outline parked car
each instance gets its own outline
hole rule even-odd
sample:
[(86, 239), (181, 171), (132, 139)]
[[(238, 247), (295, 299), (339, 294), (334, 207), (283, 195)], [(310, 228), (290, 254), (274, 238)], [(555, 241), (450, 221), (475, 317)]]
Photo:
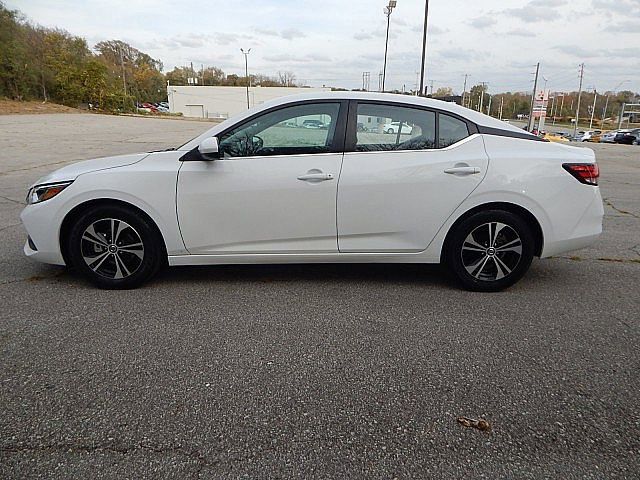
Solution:
[(302, 125), (304, 128), (315, 129), (320, 129), (324, 127), (324, 123), (318, 120), (309, 119), (303, 121)]
[(563, 143), (569, 142), (569, 138), (568, 140), (563, 134), (559, 133), (547, 133), (544, 135), (544, 139), (545, 139), (552, 142), (565, 142)]
[(615, 143), (615, 139), (616, 135), (622, 130), (616, 130), (614, 131), (606, 132), (601, 135), (600, 140), (601, 143)]
[[(526, 273), (534, 256), (548, 257), (589, 246), (602, 232), (603, 207), (598, 185), (599, 170), (592, 150), (551, 143), (498, 120), (451, 103), (419, 97), (361, 92), (326, 92), (277, 98), (218, 125), (176, 149), (96, 159), (68, 165), (38, 180), (29, 191), (21, 218), (28, 234), (24, 250), (28, 257), (47, 263), (70, 266), (100, 288), (133, 288), (150, 279), (163, 266), (250, 263), (443, 263), (465, 289), (494, 292), (512, 285)], [(358, 117), (388, 118), (417, 126), (409, 136), (356, 135)], [(328, 119), (326, 134), (301, 138), (300, 130), (277, 128), (281, 122), (302, 119), (311, 115)]]
[(146, 102), (143, 102), (141, 105), (142, 108), (150, 110), (152, 113), (156, 113), (158, 110), (156, 106), (154, 104)]
[(614, 139), (615, 143), (631, 145), (637, 144), (640, 137), (640, 129), (636, 129), (632, 130), (622, 131), (617, 133)]
[(600, 143), (601, 139), (602, 133), (600, 130), (594, 130), (591, 135), (586, 141), (593, 143)]
[(579, 131), (573, 138), (573, 140), (579, 142), (583, 142), (590, 141), (593, 137), (598, 131), (588, 130), (590, 131)]
[(383, 129), (384, 133), (391, 134), (397, 134), (400, 129), (401, 128), (401, 134), (411, 134), (413, 127), (405, 123), (404, 122), (400, 128), (400, 122), (392, 122), (384, 124)]

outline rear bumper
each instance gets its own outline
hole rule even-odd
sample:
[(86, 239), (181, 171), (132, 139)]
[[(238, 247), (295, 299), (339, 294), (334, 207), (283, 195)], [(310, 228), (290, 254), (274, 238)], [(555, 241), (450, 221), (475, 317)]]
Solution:
[(598, 188), (587, 186), (582, 187), (583, 188), (591, 188), (593, 191), (591, 201), (583, 212), (574, 212), (578, 215), (582, 214), (579, 219), (570, 229), (562, 228), (554, 229), (557, 231), (563, 231), (561, 235), (550, 238), (546, 237), (544, 247), (542, 253), (541, 258), (557, 255), (584, 248), (590, 246), (598, 239), (602, 232), (602, 225), (604, 213), (604, 209), (601, 196)]

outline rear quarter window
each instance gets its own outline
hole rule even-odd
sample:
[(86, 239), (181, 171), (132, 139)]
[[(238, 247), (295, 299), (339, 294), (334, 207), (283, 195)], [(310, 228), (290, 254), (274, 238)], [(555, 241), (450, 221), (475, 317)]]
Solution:
[(440, 113), (439, 116), (439, 141), (438, 148), (445, 148), (458, 142), (469, 136), (469, 130), (466, 122), (452, 116)]

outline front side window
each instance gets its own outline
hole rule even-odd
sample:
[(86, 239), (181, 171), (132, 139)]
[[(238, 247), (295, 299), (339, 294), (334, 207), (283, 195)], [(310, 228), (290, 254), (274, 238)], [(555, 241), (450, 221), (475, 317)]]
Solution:
[(467, 124), (463, 121), (452, 116), (440, 113), (439, 116), (439, 148), (444, 148), (454, 144), (463, 139), (469, 136), (469, 132)]
[(359, 152), (405, 150), (422, 150), (435, 148), (435, 113), (408, 107), (387, 105), (359, 103), (357, 110), (357, 129), (355, 150)]
[(219, 138), (220, 150), (223, 158), (236, 157), (325, 153), (331, 152), (341, 103), (317, 103), (299, 105), (283, 108), (265, 114), (227, 132)]

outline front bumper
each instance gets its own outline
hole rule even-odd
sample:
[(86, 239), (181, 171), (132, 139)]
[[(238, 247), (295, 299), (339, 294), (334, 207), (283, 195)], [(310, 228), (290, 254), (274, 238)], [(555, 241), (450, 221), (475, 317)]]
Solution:
[(65, 265), (59, 242), (60, 230), (62, 220), (54, 213), (55, 209), (48, 201), (41, 204), (28, 205), (22, 212), (20, 216), (22, 222), (31, 240), (31, 246), (29, 240), (25, 241), (24, 251), (25, 255), (35, 260), (45, 263), (59, 265)]

